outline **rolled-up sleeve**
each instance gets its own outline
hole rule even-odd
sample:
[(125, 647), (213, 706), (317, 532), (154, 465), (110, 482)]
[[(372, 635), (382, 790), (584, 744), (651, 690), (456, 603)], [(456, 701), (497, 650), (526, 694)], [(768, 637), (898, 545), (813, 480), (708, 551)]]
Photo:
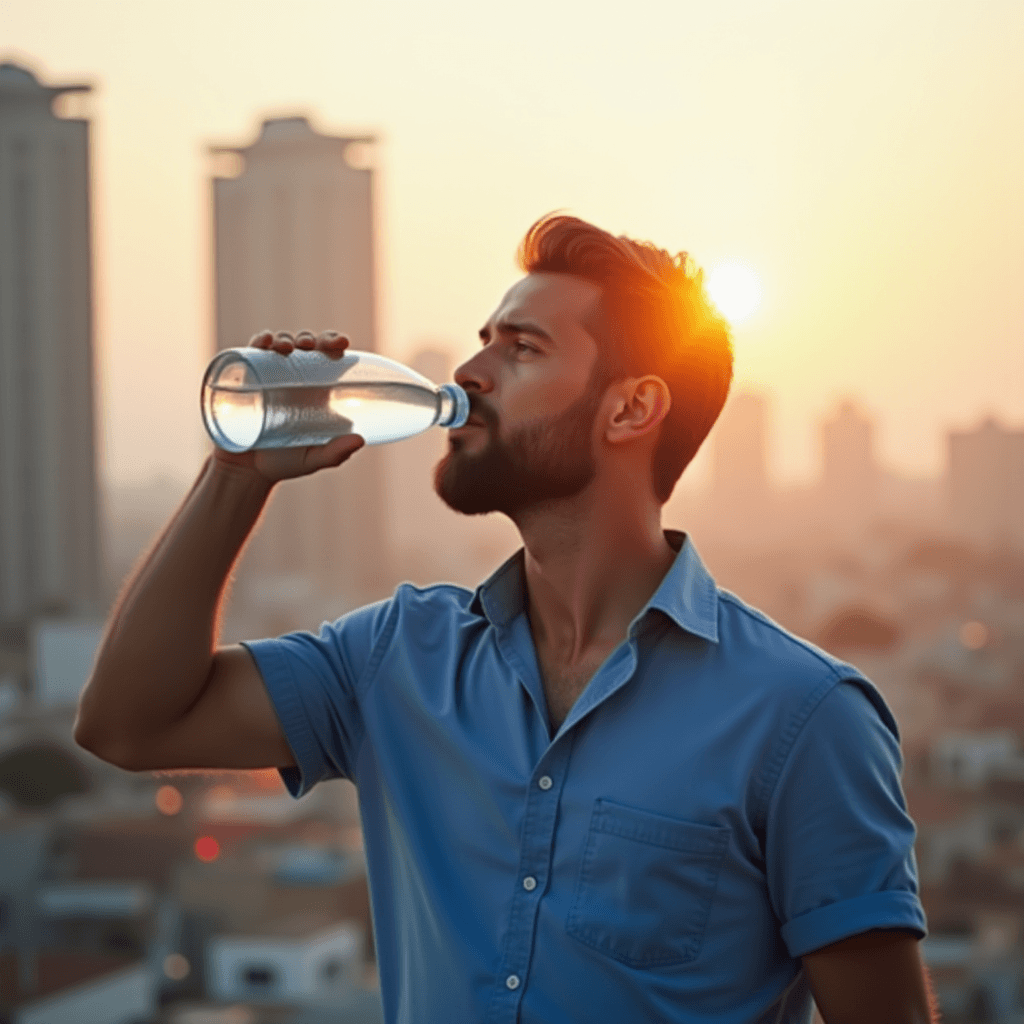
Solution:
[(356, 610), (332, 623), (324, 623), (319, 633), (297, 632), (275, 638), (243, 642), (255, 660), (297, 766), (281, 769), (281, 777), (293, 797), (304, 796), (317, 782), (339, 777), (354, 780), (354, 766), (364, 728), (358, 699), (359, 683), (369, 659), (381, 620), (386, 616), (389, 601)]
[(786, 756), (769, 805), (766, 832), (766, 868), (773, 907), (781, 922), (781, 934), (791, 955), (797, 957), (854, 934), (876, 928), (904, 928), (925, 936), (925, 916), (918, 897), (917, 871), (913, 848), (916, 830), (906, 808), (900, 780), (902, 761), (894, 722), (877, 695), (853, 680), (829, 688), (803, 721)]

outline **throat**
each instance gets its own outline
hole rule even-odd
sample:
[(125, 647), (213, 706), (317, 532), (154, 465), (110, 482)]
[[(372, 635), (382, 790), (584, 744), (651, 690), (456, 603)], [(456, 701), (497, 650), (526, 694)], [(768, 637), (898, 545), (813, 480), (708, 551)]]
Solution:
[(541, 655), (539, 659), (543, 686), (552, 736), (557, 732), (580, 696), (605, 659), (604, 655), (591, 657), (576, 665), (557, 664)]

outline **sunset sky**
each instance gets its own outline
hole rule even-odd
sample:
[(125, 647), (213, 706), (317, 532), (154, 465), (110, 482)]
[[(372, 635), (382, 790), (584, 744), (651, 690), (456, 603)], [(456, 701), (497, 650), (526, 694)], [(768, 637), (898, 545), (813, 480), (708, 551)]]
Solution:
[(808, 479), (816, 471), (816, 425), (844, 396), (854, 396), (877, 421), (883, 462), (910, 473), (936, 473), (944, 464), (943, 431), (994, 414), (1024, 426), (1024, 4), (1017, 0), (916, 0), (579, 3), (379, 0), (370, 3), (236, 0), (4, 0), (0, 17), (0, 57), (27, 63), (45, 82), (92, 81), (98, 358), (104, 467), (114, 479), (138, 480), (158, 472), (192, 476), (203, 452), (197, 386), (213, 342), (208, 143), (248, 143), (265, 116), (305, 112), (322, 131), (378, 133), (382, 349), (401, 359), (423, 344), (445, 344), (462, 357), (476, 345), (476, 330), (516, 275), (513, 251), (526, 226), (547, 210), (564, 209), (612, 230), (688, 251), (705, 267), (739, 259), (757, 271), (764, 295), (757, 314), (737, 328), (737, 386), (765, 388), (774, 398), (777, 473), (782, 480)]

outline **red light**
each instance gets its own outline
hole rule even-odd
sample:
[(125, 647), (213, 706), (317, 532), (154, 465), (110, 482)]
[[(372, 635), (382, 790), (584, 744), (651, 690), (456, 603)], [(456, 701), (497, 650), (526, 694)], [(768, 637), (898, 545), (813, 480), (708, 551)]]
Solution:
[(195, 841), (194, 850), (197, 858), (204, 862), (209, 862), (214, 860), (220, 855), (220, 847), (218, 842), (214, 837), (208, 836), (202, 836)]

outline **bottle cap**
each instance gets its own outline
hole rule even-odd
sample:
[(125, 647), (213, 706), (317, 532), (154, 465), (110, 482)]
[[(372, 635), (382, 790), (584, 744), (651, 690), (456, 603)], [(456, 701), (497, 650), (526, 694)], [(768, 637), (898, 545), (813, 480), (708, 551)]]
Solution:
[(447, 417), (442, 417), (438, 422), (438, 426), (454, 429), (463, 426), (467, 421), (470, 411), (470, 403), (468, 395), (462, 387), (453, 383), (447, 383), (439, 386), (439, 391), (450, 399), (449, 407), (450, 411)]

